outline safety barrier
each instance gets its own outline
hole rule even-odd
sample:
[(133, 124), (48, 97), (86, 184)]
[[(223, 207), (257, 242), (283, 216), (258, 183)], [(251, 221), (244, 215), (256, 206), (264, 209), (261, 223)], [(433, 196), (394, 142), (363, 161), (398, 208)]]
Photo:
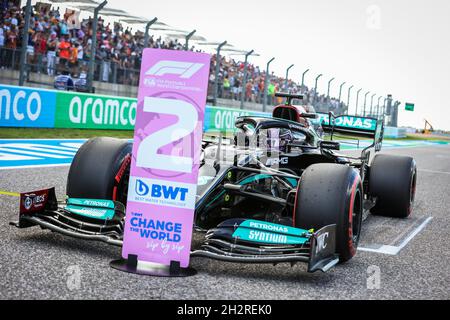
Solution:
[(390, 139), (397, 139), (406, 138), (407, 136), (407, 132), (406, 128), (402, 128), (386, 127), (384, 133), (384, 137)]
[[(40, 89), (34, 88), (0, 85), (0, 127), (54, 128), (90, 129), (133, 130), (135, 123), (137, 103), (137, 99), (72, 92)], [(259, 112), (218, 107), (207, 106), (206, 110), (204, 128), (205, 132), (215, 133), (225, 131), (233, 131), (235, 119), (240, 116), (246, 116), (269, 115)]]

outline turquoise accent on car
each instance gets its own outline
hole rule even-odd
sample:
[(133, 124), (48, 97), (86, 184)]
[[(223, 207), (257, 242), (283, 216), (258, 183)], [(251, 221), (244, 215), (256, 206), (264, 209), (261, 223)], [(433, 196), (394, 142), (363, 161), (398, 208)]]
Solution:
[(291, 236), (283, 234), (251, 229), (239, 227), (233, 234), (233, 238), (237, 238), (241, 240), (258, 243), (264, 244), (283, 245), (302, 245), (309, 241), (307, 238), (303, 238)]
[[(259, 174), (247, 178), (243, 180), (238, 184), (242, 185), (246, 185), (260, 180), (267, 179), (272, 177), (271, 175), (263, 174)], [(286, 178), (286, 180), (290, 183), (292, 187), (296, 187), (298, 183), (296, 179), (292, 178)]]
[(64, 209), (70, 213), (82, 216), (89, 218), (101, 220), (111, 220), (113, 219), (115, 214), (115, 210), (113, 209), (103, 209), (88, 207), (77, 206), (71, 205), (67, 205)]
[(309, 231), (262, 221), (248, 220), (241, 223), (232, 236), (241, 240), (263, 244), (284, 245), (302, 245), (308, 242), (311, 235)]
[[(354, 116), (339, 116), (334, 120), (335, 126), (348, 129), (353, 129), (366, 130), (375, 132), (377, 128), (378, 124), (377, 120), (373, 118), (369, 118)], [(322, 124), (329, 125), (330, 121), (328, 114), (318, 113), (318, 119), (312, 121), (315, 124)]]
[(67, 205), (72, 205), (77, 206), (88, 207), (99, 208), (110, 209), (114, 210), (115, 208), (115, 204), (113, 201), (109, 200), (86, 199), (69, 198), (67, 201)]
[(310, 231), (282, 225), (280, 225), (263, 221), (251, 220), (247, 220), (241, 223), (239, 227), (242, 228), (254, 229), (258, 230), (267, 231), (275, 233), (279, 233), (292, 236), (299, 237), (304, 237), (308, 235)]
[(298, 185), (298, 180), (293, 178), (288, 178), (286, 179), (291, 185), (291, 186), (296, 188)]
[(109, 200), (87, 199), (69, 198), (67, 201), (67, 206), (64, 208), (70, 213), (94, 219), (103, 220), (113, 220), (115, 213), (115, 205), (114, 201)]
[[(239, 182), (239, 185), (246, 185), (256, 181), (265, 179), (273, 177), (270, 175), (263, 174), (259, 174), (257, 175), (251, 176)], [(286, 180), (290, 183), (293, 188), (296, 188), (298, 184), (297, 180), (293, 178), (286, 178)], [(223, 191), (218, 194), (218, 196), (213, 199), (207, 206), (209, 206), (224, 195), (227, 192)]]

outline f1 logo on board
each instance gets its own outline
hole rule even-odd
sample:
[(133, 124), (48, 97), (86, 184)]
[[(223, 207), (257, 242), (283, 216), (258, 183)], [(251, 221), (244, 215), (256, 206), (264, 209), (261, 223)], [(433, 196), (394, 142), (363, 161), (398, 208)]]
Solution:
[(180, 78), (185, 79), (189, 79), (201, 69), (205, 65), (201, 63), (182, 62), (176, 61), (162, 60), (157, 63), (146, 72), (145, 75), (150, 76), (163, 76), (169, 74), (179, 75)]
[(130, 201), (181, 208), (187, 208), (192, 209), (195, 207), (196, 185), (149, 179), (130, 177), (130, 184), (135, 186), (130, 191), (128, 200)]

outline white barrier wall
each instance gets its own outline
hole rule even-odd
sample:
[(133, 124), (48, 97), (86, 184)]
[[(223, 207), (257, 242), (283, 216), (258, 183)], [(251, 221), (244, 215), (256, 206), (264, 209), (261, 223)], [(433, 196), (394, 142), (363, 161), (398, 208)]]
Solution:
[(384, 138), (396, 139), (405, 138), (407, 137), (407, 132), (406, 128), (405, 128), (386, 127), (385, 126)]

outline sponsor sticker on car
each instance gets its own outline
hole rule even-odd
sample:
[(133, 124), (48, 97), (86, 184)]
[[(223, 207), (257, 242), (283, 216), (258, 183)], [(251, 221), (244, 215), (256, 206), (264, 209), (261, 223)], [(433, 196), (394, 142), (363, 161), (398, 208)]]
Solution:
[(270, 223), (262, 221), (250, 220), (246, 220), (239, 225), (233, 235), (232, 237), (240, 240), (258, 243), (278, 245), (302, 245), (309, 241), (310, 231), (295, 228), (287, 226)]

